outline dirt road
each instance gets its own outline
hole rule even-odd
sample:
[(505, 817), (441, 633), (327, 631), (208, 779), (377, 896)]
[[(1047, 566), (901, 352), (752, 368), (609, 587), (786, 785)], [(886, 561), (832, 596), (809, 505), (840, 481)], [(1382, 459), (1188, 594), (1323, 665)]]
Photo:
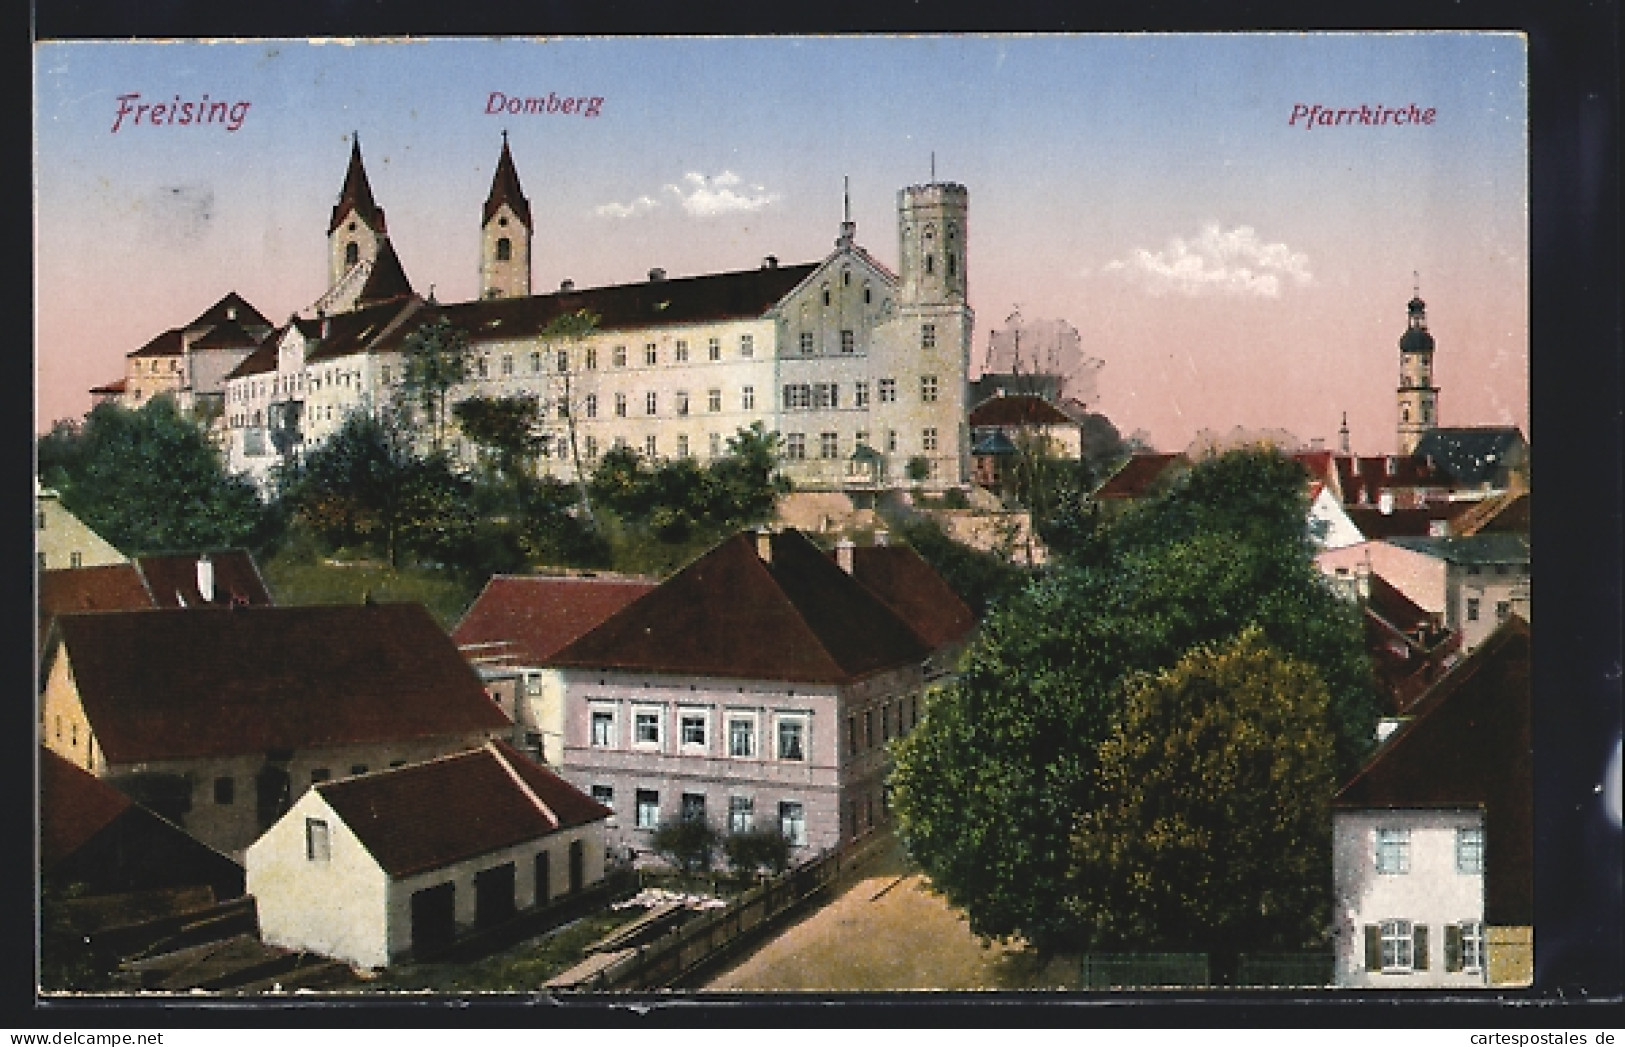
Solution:
[(823, 992), (999, 989), (1010, 990), (1066, 988), (1076, 971), (1075, 964), (1053, 964), (1048, 971), (1023, 950), (997, 945), (986, 946), (971, 932), (964, 916), (930, 891), (927, 880), (909, 866), (899, 846), (890, 841), (858, 870), (847, 874), (840, 893), (827, 904), (797, 921), (748, 957), (704, 986), (701, 991), (819, 991)]

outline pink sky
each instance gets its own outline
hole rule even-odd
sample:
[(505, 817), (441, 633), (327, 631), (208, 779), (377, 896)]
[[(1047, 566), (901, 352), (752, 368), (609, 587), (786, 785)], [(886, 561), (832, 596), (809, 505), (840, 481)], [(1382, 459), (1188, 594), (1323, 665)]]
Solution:
[[(895, 190), (937, 174), (970, 187), (970, 291), (977, 314), (974, 362), (1010, 312), (1071, 322), (1099, 369), (1097, 405), (1126, 433), (1142, 429), (1159, 448), (1180, 449), (1201, 429), (1276, 428), (1332, 444), (1346, 410), (1356, 451), (1381, 454), (1394, 448), (1397, 348), (1416, 271), (1436, 342), (1443, 423), (1529, 425), (1525, 53), (1518, 36), (1474, 33), (1200, 37), (1000, 37), (718, 40), (431, 41), (409, 45), (203, 44), (42, 44), (36, 46), (37, 394), (39, 429), (89, 408), (88, 388), (122, 375), (124, 355), (236, 289), (277, 323), (324, 291), (326, 218), (340, 186), (351, 131), (359, 131), (374, 189), (413, 284), (448, 301), (473, 294), (479, 213), (505, 127), (537, 222), (535, 289), (639, 280), (655, 265), (674, 275), (752, 267), (767, 253), (792, 263), (824, 257), (838, 231), (842, 178), (850, 178), (859, 240), (889, 265), (896, 261)], [(241, 128), (111, 128), (119, 94), (164, 100), (202, 95), (251, 103)], [(1433, 126), (1310, 128), (1288, 123), (1296, 104), (1419, 104), (1437, 109)], [(598, 118), (490, 117), (483, 112), (493, 89), (603, 96)]]

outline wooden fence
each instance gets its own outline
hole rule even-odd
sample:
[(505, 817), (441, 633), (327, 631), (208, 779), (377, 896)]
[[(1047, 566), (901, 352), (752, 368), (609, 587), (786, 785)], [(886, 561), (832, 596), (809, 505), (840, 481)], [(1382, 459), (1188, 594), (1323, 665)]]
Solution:
[(828, 852), (747, 891), (724, 908), (706, 910), (665, 935), (643, 945), (595, 954), (549, 981), (545, 987), (552, 990), (595, 992), (652, 990), (693, 987), (727, 961), (837, 883), (843, 867), (853, 866), (868, 855), (870, 840), (838, 850)]
[[(1098, 954), (1080, 956), (1080, 988), (1093, 990), (1183, 988), (1208, 988), (1214, 986), (1208, 955), (1199, 953), (1142, 953)], [(1281, 954), (1242, 954), (1237, 967), (1234, 988), (1316, 988), (1330, 985), (1333, 977), (1333, 958), (1330, 953), (1306, 952)]]

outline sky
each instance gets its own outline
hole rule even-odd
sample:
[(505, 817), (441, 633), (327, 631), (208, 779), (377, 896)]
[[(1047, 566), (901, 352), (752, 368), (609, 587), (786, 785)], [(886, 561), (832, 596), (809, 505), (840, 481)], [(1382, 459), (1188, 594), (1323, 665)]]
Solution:
[[(1070, 323), (1093, 366), (1073, 386), (1124, 432), (1177, 451), (1202, 431), (1281, 430), (1333, 446), (1345, 412), (1355, 452), (1394, 452), (1399, 341), (1413, 289), (1427, 301), (1442, 425), (1529, 425), (1527, 53), (1519, 34), (1477, 33), (1010, 35), (723, 38), (430, 39), (413, 41), (47, 42), (35, 44), (36, 428), (86, 412), (89, 388), (122, 376), (124, 356), (235, 289), (277, 324), (325, 291), (327, 224), (356, 134), (394, 245), (417, 290), (453, 302), (476, 294), (479, 221), (505, 129), (534, 219), (533, 290), (632, 282), (659, 266), (672, 277), (822, 259), (839, 233), (846, 179), (859, 242), (895, 269), (897, 190), (935, 178), (967, 185), (973, 374), (1008, 317)], [(189, 125), (118, 111), (124, 105), (228, 101), (239, 119)], [(570, 114), (493, 112), (505, 97), (600, 99)], [(1382, 122), (1382, 111), (1414, 108), (1431, 121)], [(1339, 123), (1304, 117), (1313, 106), (1352, 112)]]

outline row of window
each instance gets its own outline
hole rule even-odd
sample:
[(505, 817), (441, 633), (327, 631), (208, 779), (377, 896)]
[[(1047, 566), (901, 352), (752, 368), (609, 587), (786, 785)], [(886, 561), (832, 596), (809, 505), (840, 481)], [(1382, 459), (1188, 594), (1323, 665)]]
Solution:
[[(789, 383), (782, 387), (781, 403), (785, 410), (834, 409), (842, 407), (839, 383)], [(919, 380), (920, 402), (935, 403), (939, 398), (939, 381), (936, 375), (922, 375)], [(876, 383), (876, 398), (880, 404), (897, 402), (897, 383), (895, 378), (881, 378)], [(869, 381), (856, 381), (853, 387), (852, 407), (862, 409), (871, 405)]]
[[(215, 777), (213, 784), (213, 803), (220, 806), (229, 806), (234, 804), (236, 799), (236, 779), (230, 776)], [(330, 768), (319, 767), (310, 770), (310, 784), (315, 785), (332, 779), (332, 772)], [(367, 764), (357, 763), (351, 765), (348, 773), (353, 776), (367, 773), (370, 769)], [(390, 768), (404, 766), (406, 761), (398, 759), (390, 762)]]
[(848, 737), (847, 744), (848, 753), (853, 756), (863, 750), (875, 748), (877, 742), (876, 725), (878, 720), (878, 744), (885, 745), (894, 737), (901, 738), (918, 723), (918, 695), (911, 695), (906, 698), (884, 701), (877, 707), (864, 710), (861, 716), (861, 735), (859, 730), (860, 718), (857, 713), (849, 714), (847, 724)]
[[(1412, 973), (1431, 969), (1428, 926), (1404, 919), (1390, 919), (1366, 927), (1365, 958), (1367, 971), (1386, 973)], [(1444, 926), (1444, 970), (1451, 973), (1483, 971), (1486, 964), (1485, 928), (1482, 922), (1468, 921)]]
[[(1402, 875), (1410, 872), (1411, 834), (1409, 828), (1377, 828), (1375, 840), (1375, 866), (1377, 873), (1385, 875)], [(1457, 828), (1455, 835), (1455, 866), (1458, 873), (1472, 875), (1481, 874), (1484, 870), (1485, 838), (1483, 829), (1479, 827)]]
[[(783, 457), (788, 460), (804, 460), (809, 457), (808, 450), (807, 434), (793, 432), (784, 434)], [(818, 434), (818, 458), (833, 459), (841, 457), (840, 437), (837, 432), (827, 431)], [(937, 427), (926, 427), (921, 430), (920, 449), (926, 454), (938, 452), (940, 445)], [(898, 433), (894, 430), (888, 430), (885, 451), (895, 454), (898, 450)], [(854, 450), (858, 445), (869, 446), (869, 434), (865, 431), (859, 431), (854, 436)]]
[[(805, 805), (799, 801), (784, 800), (777, 804), (777, 829), (792, 846), (804, 846), (807, 841)], [(659, 827), (662, 819), (659, 790), (638, 788), (634, 791), (633, 824), (637, 830), (651, 831)], [(754, 797), (729, 795), (726, 828), (732, 834), (754, 831), (758, 828)], [(706, 796), (698, 793), (681, 793), (678, 817), (685, 821), (707, 821), (708, 816)], [(616, 810), (614, 788), (607, 785), (592, 785), (591, 792), (593, 799), (612, 810)]]
[[(691, 411), (691, 398), (688, 391), (679, 390), (673, 394), (673, 411), (678, 416), (688, 416)], [(706, 391), (705, 402), (707, 413), (720, 413), (723, 409), (723, 393), (721, 389), (713, 388)], [(582, 407), (584, 416), (589, 419), (597, 419), (600, 413), (600, 401), (596, 392), (583, 396)], [(659, 414), (660, 397), (656, 391), (648, 391), (643, 396), (643, 413), (647, 416), (655, 416)], [(739, 406), (742, 411), (755, 410), (756, 402), (754, 386), (747, 385), (740, 388)], [(627, 394), (618, 392), (613, 395), (612, 408), (615, 417), (628, 417), (629, 401)], [(568, 404), (560, 402), (558, 412), (560, 418), (568, 417)]]
[[(1475, 622), (1481, 619), (1481, 599), (1477, 597), (1468, 597), (1466, 600), (1465, 613), (1466, 620)], [(1498, 623), (1506, 620), (1511, 615), (1511, 601), (1496, 601), (1495, 610), (1495, 619)]]
[[(770, 715), (772, 752), (763, 751), (758, 734), (761, 715), (754, 711), (729, 710), (724, 713), (724, 753), (732, 758), (806, 762), (809, 750), (810, 714), (806, 712), (777, 712)], [(675, 712), (676, 749), (668, 750), (671, 733), (667, 723), (671, 711), (666, 706), (631, 706), (629, 747), (635, 749), (698, 755), (712, 755), (717, 740), (713, 733), (712, 709), (679, 707)], [(608, 702), (593, 702), (590, 707), (589, 744), (595, 748), (622, 748), (621, 706)]]

